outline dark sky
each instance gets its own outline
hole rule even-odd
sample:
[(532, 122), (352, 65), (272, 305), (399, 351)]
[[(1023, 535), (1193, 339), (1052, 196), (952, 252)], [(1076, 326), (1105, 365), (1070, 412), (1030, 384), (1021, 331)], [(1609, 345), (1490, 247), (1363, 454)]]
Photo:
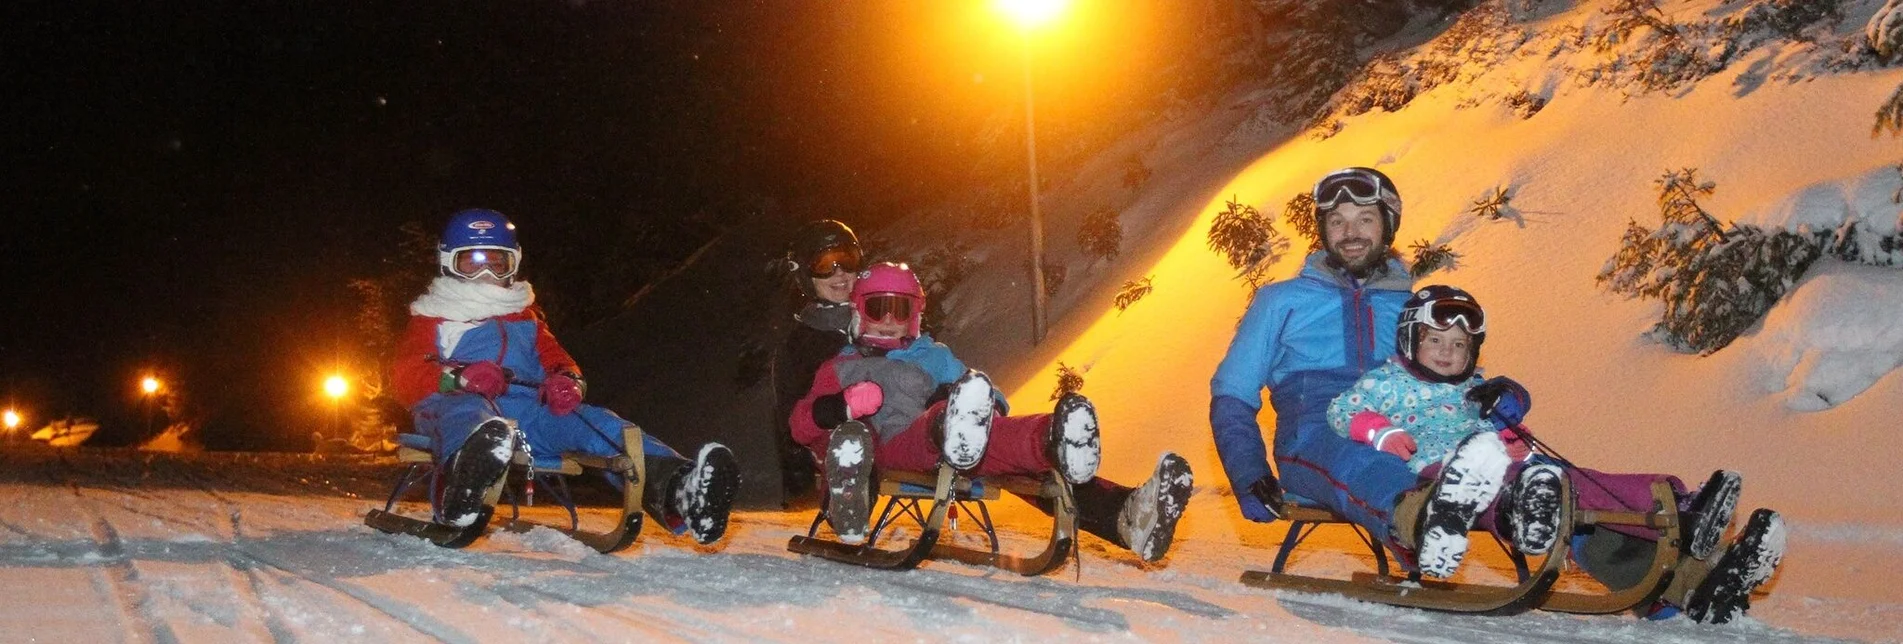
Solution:
[[(232, 447), (296, 447), (316, 408), (316, 379), (354, 347), (350, 279), (388, 271), (406, 221), (434, 230), (454, 210), (478, 205), (514, 216), (529, 250), (525, 267), (547, 299), (552, 277), (586, 297), (589, 273), (619, 253), (666, 254), (759, 212), (789, 222), (828, 215), (865, 223), (893, 218), (961, 183), (976, 132), (1018, 108), (1015, 36), (987, 27), (967, 3), (630, 0), (479, 2), (212, 2), (76, 2), (15, 9), (3, 29), (6, 200), (0, 206), (0, 252), (9, 281), (0, 328), (0, 396), (30, 411), (32, 425), (66, 412), (103, 418), (106, 441), (129, 440), (139, 411), (133, 383), (142, 371), (160, 372), (209, 417), (208, 440)], [(1051, 119), (1084, 118), (1064, 98), (1100, 86), (1137, 87), (1142, 77), (1110, 65), (1093, 74), (1052, 74), (1040, 103)], [(1143, 48), (1125, 33), (1084, 53), (1101, 59)]]

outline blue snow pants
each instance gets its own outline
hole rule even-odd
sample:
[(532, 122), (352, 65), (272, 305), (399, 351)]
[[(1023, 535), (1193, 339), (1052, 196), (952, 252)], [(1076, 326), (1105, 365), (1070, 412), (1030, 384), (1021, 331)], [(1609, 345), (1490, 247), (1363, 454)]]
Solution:
[[(513, 384), (507, 393), (497, 398), (493, 405), (481, 396), (458, 392), (432, 394), (412, 409), (417, 432), (432, 438), (439, 467), (458, 450), (481, 422), (498, 416), (515, 420), (524, 432), (533, 455), (541, 462), (572, 452), (601, 456), (614, 456), (623, 453), (622, 428), (628, 423), (609, 410), (585, 404), (566, 416), (553, 415), (539, 401), (535, 389)], [(651, 435), (643, 433), (646, 456), (682, 458), (677, 452)]]
[(1345, 370), (1335, 372), (1307, 372), (1296, 377), (1307, 382), (1291, 382), (1271, 391), (1271, 404), (1276, 411), (1275, 458), (1285, 492), (1297, 497), (1296, 501), (1321, 506), (1367, 529), (1378, 543), (1388, 542), (1395, 502), (1399, 495), (1418, 486), (1420, 479), (1401, 458), (1336, 434), (1326, 422), (1326, 409), (1334, 394), (1316, 395), (1321, 392), (1341, 392), (1351, 386), (1358, 374)]

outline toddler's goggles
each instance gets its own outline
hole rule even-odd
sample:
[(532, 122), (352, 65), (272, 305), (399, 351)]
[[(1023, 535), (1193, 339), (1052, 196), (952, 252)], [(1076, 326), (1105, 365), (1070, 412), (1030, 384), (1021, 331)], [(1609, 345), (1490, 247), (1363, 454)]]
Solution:
[(498, 247), (459, 248), (452, 253), (447, 265), (453, 275), (466, 279), (474, 279), (485, 273), (497, 279), (506, 279), (514, 275), (519, 267), (517, 252), (513, 249)]
[(1379, 176), (1361, 169), (1352, 168), (1337, 171), (1328, 175), (1316, 184), (1312, 195), (1317, 210), (1327, 210), (1346, 202), (1367, 206), (1386, 202), (1390, 209), (1398, 212), (1398, 206), (1390, 196), (1399, 194)]
[(863, 314), (869, 321), (893, 321), (898, 322), (909, 321), (912, 317), (915, 310), (915, 299), (910, 296), (892, 294), (871, 296), (863, 300)]
[(1484, 333), (1487, 329), (1484, 311), (1475, 302), (1459, 299), (1439, 299), (1426, 302), (1413, 313), (1414, 320), (1436, 330), (1447, 330), (1457, 325), (1470, 334)]
[(863, 256), (860, 247), (856, 243), (828, 248), (818, 253), (806, 265), (810, 277), (817, 278), (831, 277), (836, 271), (859, 272), (863, 267)]

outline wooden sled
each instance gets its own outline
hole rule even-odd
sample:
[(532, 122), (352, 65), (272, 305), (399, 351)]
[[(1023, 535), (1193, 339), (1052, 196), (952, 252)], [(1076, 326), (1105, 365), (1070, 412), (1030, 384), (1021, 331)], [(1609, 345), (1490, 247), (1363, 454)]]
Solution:
[[(1070, 485), (1055, 471), (1041, 478), (1015, 477), (966, 478), (957, 475), (949, 466), (941, 465), (935, 475), (897, 471), (881, 473), (878, 494), (888, 498), (863, 545), (850, 545), (817, 536), (827, 516), (823, 508), (804, 536), (793, 536), (787, 545), (790, 551), (873, 568), (901, 570), (913, 568), (926, 559), (941, 559), (997, 568), (1028, 576), (1041, 575), (1061, 567), (1076, 544), (1076, 508)], [(1053, 508), (1053, 526), (1044, 551), (1026, 557), (1000, 552), (1000, 543), (986, 503), (999, 498), (1001, 489), (1020, 495), (1048, 500)], [(946, 519), (955, 508), (962, 510), (984, 534), (990, 549), (982, 550), (938, 542), (947, 527)], [(919, 534), (908, 546), (880, 548), (880, 541), (899, 521), (908, 518), (918, 526)]]
[[(406, 464), (383, 508), (368, 511), (364, 524), (388, 533), (419, 536), (445, 548), (463, 548), (484, 534), (496, 506), (506, 496), (512, 512), (503, 529), (513, 532), (525, 532), (539, 526), (557, 530), (604, 554), (626, 549), (637, 539), (643, 523), (642, 500), (645, 463), (642, 431), (630, 424), (623, 431), (625, 454), (609, 457), (579, 454), (531, 458), (526, 449), (517, 449), (512, 458), (511, 473), (486, 492), (483, 512), (471, 526), (463, 528), (395, 513), (395, 505), (415, 484), (428, 481), (427, 490), (433, 517), (440, 515), (440, 496), (438, 476), (428, 436), (401, 434), (397, 460)], [(621, 513), (612, 528), (602, 531), (583, 529), (567, 485), (567, 477), (583, 474), (590, 469), (619, 475), (623, 481)], [(568, 526), (540, 524), (520, 518), (520, 505), (533, 503), (533, 491), (539, 481), (569, 513)], [(522, 481), (519, 487), (509, 485), (512, 478)]]
[(1613, 614), (1649, 605), (1661, 595), (1671, 582), (1684, 539), (1684, 527), (1679, 520), (1675, 494), (1668, 483), (1657, 481), (1652, 484), (1653, 506), (1649, 511), (1612, 512), (1608, 511), (1575, 510), (1573, 533), (1583, 526), (1641, 526), (1659, 530), (1661, 535), (1645, 577), (1628, 588), (1604, 593), (1569, 592), (1555, 591), (1548, 594), (1537, 606), (1541, 610), (1579, 614)]
[[(1245, 571), (1240, 582), (1256, 587), (1342, 595), (1357, 600), (1440, 611), (1492, 615), (1516, 614), (1537, 606), (1558, 579), (1566, 561), (1574, 518), (1573, 495), (1562, 477), (1561, 528), (1554, 545), (1537, 568), (1530, 568), (1524, 555), (1503, 544), (1515, 566), (1518, 583), (1510, 586), (1424, 580), (1416, 573), (1402, 577), (1392, 574), (1383, 544), (1376, 542), (1365, 529), (1325, 509), (1288, 503), (1281, 508), (1281, 516), (1292, 522), (1270, 571)], [(1356, 573), (1349, 581), (1285, 573), (1288, 557), (1319, 525), (1342, 524), (1349, 526), (1372, 551), (1376, 569), (1374, 573)], [(1499, 541), (1486, 532), (1475, 532), (1469, 539), (1485, 534), (1489, 540)]]

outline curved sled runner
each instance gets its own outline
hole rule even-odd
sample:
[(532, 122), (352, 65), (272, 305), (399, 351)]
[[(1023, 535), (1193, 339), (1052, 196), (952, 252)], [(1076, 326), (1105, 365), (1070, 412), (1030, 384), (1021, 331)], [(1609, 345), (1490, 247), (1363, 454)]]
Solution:
[[(1391, 575), (1385, 551), (1359, 527), (1324, 509), (1288, 503), (1282, 507), (1283, 515), (1293, 521), (1270, 572), (1247, 571), (1240, 581), (1251, 586), (1337, 594), (1364, 601), (1450, 612), (1503, 615), (1534, 609), (1581, 614), (1613, 614), (1651, 603), (1669, 585), (1680, 548), (1682, 535), (1673, 494), (1667, 483), (1653, 484), (1654, 507), (1647, 511), (1616, 512), (1577, 510), (1569, 480), (1565, 480), (1560, 526), (1565, 526), (1537, 569), (1530, 568), (1526, 556), (1504, 543), (1499, 543), (1514, 564), (1519, 583), (1509, 587), (1419, 580), (1415, 575), (1404, 578)], [(1605, 593), (1552, 591), (1569, 559), (1571, 535), (1584, 526), (1645, 526), (1663, 532), (1645, 577), (1630, 587)], [(1344, 524), (1354, 529), (1374, 555), (1376, 573), (1358, 573), (1349, 581), (1284, 573), (1289, 554), (1318, 526), (1326, 524)]]
[[(520, 475), (504, 477), (485, 494), (484, 511), (472, 525), (463, 528), (395, 513), (395, 505), (415, 484), (428, 481), (427, 489), (433, 517), (440, 515), (439, 475), (431, 451), (431, 440), (427, 436), (404, 434), (399, 436), (398, 460), (406, 465), (384, 507), (367, 512), (364, 524), (387, 533), (419, 536), (445, 548), (463, 548), (483, 535), (498, 503), (506, 496), (512, 510), (504, 529), (514, 532), (525, 532), (539, 526), (557, 530), (602, 553), (613, 553), (629, 547), (637, 539), (643, 523), (642, 502), (644, 471), (643, 435), (639, 428), (629, 424), (623, 431), (625, 454), (609, 457), (581, 454), (565, 454), (555, 458), (529, 456), (527, 450), (519, 449), (512, 456), (511, 471)], [(567, 485), (567, 477), (582, 474), (591, 469), (620, 476), (622, 483), (622, 510), (613, 527), (604, 531), (583, 530)], [(567, 527), (532, 522), (520, 518), (520, 504), (532, 504), (536, 483), (544, 484), (569, 514)], [(521, 480), (519, 491), (508, 484), (513, 477)]]
[[(988, 566), (1028, 576), (1041, 575), (1061, 567), (1076, 541), (1076, 508), (1069, 483), (1054, 471), (1041, 478), (1015, 477), (965, 478), (957, 475), (950, 466), (941, 465), (934, 475), (895, 471), (882, 473), (878, 493), (888, 498), (864, 545), (850, 545), (817, 536), (827, 516), (823, 508), (804, 536), (793, 536), (788, 543), (788, 551), (874, 568), (900, 570), (913, 568), (926, 559), (946, 559), (974, 565)], [(999, 538), (985, 502), (999, 498), (1001, 489), (1026, 497), (1046, 499), (1052, 505), (1053, 526), (1044, 551), (1027, 556), (1017, 556), (1000, 552)], [(955, 507), (965, 512), (985, 535), (990, 549), (982, 550), (938, 542)], [(909, 517), (917, 526), (920, 534), (907, 546), (885, 549), (877, 547), (896, 522)]]

